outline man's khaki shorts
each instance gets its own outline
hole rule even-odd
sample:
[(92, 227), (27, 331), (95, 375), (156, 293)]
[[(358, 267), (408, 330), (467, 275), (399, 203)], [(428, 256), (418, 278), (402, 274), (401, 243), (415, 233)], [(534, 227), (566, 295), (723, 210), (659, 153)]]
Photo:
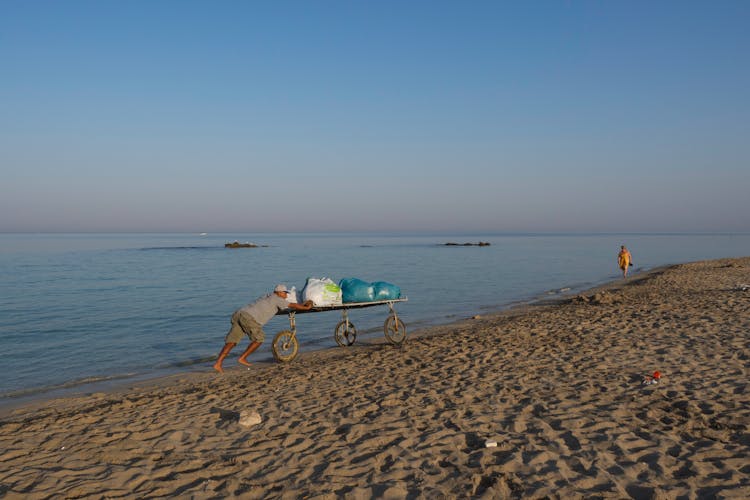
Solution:
[(249, 315), (236, 311), (233, 315), (231, 321), (231, 327), (225, 338), (225, 343), (233, 343), (238, 344), (245, 334), (253, 341), (263, 343), (265, 339), (265, 335), (260, 324), (259, 324)]

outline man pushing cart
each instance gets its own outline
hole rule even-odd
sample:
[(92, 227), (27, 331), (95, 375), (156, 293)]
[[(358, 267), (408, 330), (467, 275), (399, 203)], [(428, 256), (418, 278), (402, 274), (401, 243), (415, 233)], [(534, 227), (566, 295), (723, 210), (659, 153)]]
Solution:
[[(322, 301), (319, 306), (309, 299), (297, 304), (296, 293), (290, 298), (290, 291), (282, 284), (277, 285), (273, 292), (237, 310), (232, 316), (231, 327), (225, 338), (225, 344), (212, 368), (223, 374), (223, 362), (231, 350), (237, 345), (244, 335), (248, 336), (251, 343), (238, 359), (238, 363), (245, 366), (251, 366), (247, 359), (266, 339), (262, 327), (275, 315), (288, 314), (291, 329), (278, 332), (273, 339), (272, 350), (275, 359), (280, 362), (289, 362), (296, 358), (299, 350), (296, 325), (296, 313), (319, 312), (337, 310), (342, 310), (342, 320), (335, 326), (334, 337), (337, 344), (342, 347), (351, 346), (356, 340), (357, 332), (356, 328), (349, 318), (348, 310), (386, 304), (390, 312), (384, 324), (384, 333), (387, 340), (394, 344), (402, 344), (406, 339), (406, 327), (395, 311), (393, 304), (409, 300), (400, 296), (400, 289), (388, 283), (380, 282), (375, 283), (385, 287), (377, 296), (371, 292), (367, 295), (362, 295), (362, 285), (368, 284), (355, 279), (341, 281), (351, 285), (353, 292), (349, 294), (347, 301), (342, 301), (340, 288), (333, 285), (338, 291), (338, 299), (331, 302)], [(311, 283), (309, 278), (307, 286)]]
[(306, 311), (311, 309), (313, 303), (310, 299), (302, 304), (287, 302), (289, 291), (284, 284), (277, 284), (272, 293), (261, 297), (254, 302), (239, 309), (233, 314), (231, 321), (231, 327), (225, 338), (225, 343), (213, 367), (218, 373), (223, 373), (223, 362), (231, 350), (237, 345), (244, 335), (248, 336), (251, 342), (245, 351), (239, 356), (238, 363), (250, 367), (247, 357), (256, 350), (265, 341), (265, 334), (261, 327), (280, 311)]

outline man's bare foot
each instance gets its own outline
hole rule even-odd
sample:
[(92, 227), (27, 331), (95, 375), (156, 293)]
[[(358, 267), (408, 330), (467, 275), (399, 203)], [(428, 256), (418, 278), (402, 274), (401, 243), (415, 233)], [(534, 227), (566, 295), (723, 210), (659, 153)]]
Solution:
[(238, 358), (238, 363), (247, 367), (251, 367), (252, 365), (252, 364), (245, 360), (240, 358), (239, 360)]
[(214, 364), (213, 367), (217, 372), (222, 373), (223, 373), (223, 370), (222, 363), (218, 362)]

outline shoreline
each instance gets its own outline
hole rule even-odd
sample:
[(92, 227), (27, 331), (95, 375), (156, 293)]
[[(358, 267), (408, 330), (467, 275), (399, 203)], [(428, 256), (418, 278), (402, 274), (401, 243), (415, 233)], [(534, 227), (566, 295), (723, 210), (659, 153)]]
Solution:
[[(129, 390), (161, 385), (178, 378), (181, 382), (191, 381), (196, 377), (206, 376), (211, 377), (216, 373), (212, 368), (213, 358), (186, 371), (176, 370), (166, 370), (160, 373), (118, 374), (111, 378), (88, 382), (71, 381), (53, 389), (41, 388), (33, 388), (20, 392), (29, 393), (18, 396), (8, 396), (0, 399), (0, 424), (6, 416), (28, 407), (40, 407), (48, 403), (83, 398), (94, 395), (121, 394)], [(580, 287), (573, 286), (531, 294), (525, 298), (519, 299), (504, 305), (490, 306), (483, 306), (477, 309), (478, 313), (470, 316), (464, 315), (460, 317), (446, 316), (444, 322), (430, 323), (412, 330), (407, 322), (408, 334), (407, 341), (421, 337), (429, 337), (450, 332), (454, 327), (472, 325), (475, 317), (488, 318), (499, 318), (510, 314), (527, 312), (531, 308), (551, 306), (566, 302), (577, 295), (594, 293), (616, 287), (642, 279), (647, 279), (651, 275), (682, 264), (669, 264), (645, 270), (636, 269), (638, 274), (632, 275), (625, 280), (618, 278), (601, 281), (588, 288), (584, 285)], [(367, 333), (359, 336), (355, 345), (344, 348), (336, 345), (330, 345), (311, 349), (304, 344), (300, 344), (300, 353), (295, 361), (286, 365), (282, 365), (275, 360), (270, 352), (251, 362), (260, 369), (275, 366), (292, 366), (297, 362), (312, 355), (331, 351), (334, 357), (336, 352), (375, 345), (389, 345), (378, 328), (373, 328), (378, 333)], [(234, 351), (225, 363), (225, 371), (229, 373), (236, 372), (244, 373), (249, 370), (235, 363), (238, 353)]]
[[(74, 380), (52, 387), (35, 387), (13, 391), (0, 397), (0, 418), (12, 411), (26, 406), (43, 404), (47, 401), (81, 397), (95, 393), (123, 392), (130, 386), (139, 386), (152, 382), (156, 384), (163, 379), (200, 374), (206, 372), (213, 373), (211, 366), (216, 355), (208, 360), (192, 363), (187, 370), (181, 369), (178, 365), (153, 372), (115, 374), (110, 377), (90, 377)], [(429, 330), (445, 327), (469, 319), (473, 316), (492, 316), (519, 308), (562, 301), (574, 295), (607, 286), (620, 280), (621, 278), (599, 280), (592, 284), (572, 284), (559, 289), (552, 289), (533, 293), (505, 304), (485, 305), (478, 307), (474, 315), (446, 315), (441, 320), (417, 322), (417, 329), (412, 331), (412, 323), (407, 323), (408, 338)], [(328, 341), (327, 339), (317, 339), (300, 343), (300, 357), (313, 352), (343, 349), (335, 344), (316, 346)], [(357, 344), (377, 342), (383, 338), (380, 327), (373, 327), (371, 332), (365, 331), (360, 333)], [(259, 366), (269, 366), (277, 364), (270, 351), (261, 353), (263, 357), (252, 362)], [(667, 265), (645, 270), (636, 267), (637, 276), (645, 276), (656, 270), (671, 266)], [(240, 367), (232, 366), (239, 352), (234, 352), (227, 360), (225, 368), (244, 370)]]
[[(390, 497), (604, 497), (750, 496), (750, 398), (746, 382), (750, 365), (750, 293), (737, 287), (750, 281), (750, 256), (665, 266), (568, 295), (410, 332), (403, 347), (392, 346), (383, 338), (370, 338), (349, 348), (302, 352), (298, 359), (286, 365), (257, 363), (253, 370), (229, 369), (225, 374), (189, 373), (145, 381), (111, 392), (41, 401), (0, 415), (0, 493), (27, 497), (66, 496), (214, 496), (351, 498)], [(263, 422), (246, 428), (239, 417), (256, 410)], [(642, 381), (657, 369), (664, 375), (659, 384), (645, 386)]]

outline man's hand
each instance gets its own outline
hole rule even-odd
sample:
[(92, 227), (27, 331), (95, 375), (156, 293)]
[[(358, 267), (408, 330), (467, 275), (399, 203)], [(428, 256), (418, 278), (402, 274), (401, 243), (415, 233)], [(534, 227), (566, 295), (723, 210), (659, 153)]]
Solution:
[(308, 300), (303, 303), (293, 303), (289, 304), (289, 308), (293, 310), (295, 310), (306, 311), (311, 309), (313, 305), (313, 301), (312, 300)]

